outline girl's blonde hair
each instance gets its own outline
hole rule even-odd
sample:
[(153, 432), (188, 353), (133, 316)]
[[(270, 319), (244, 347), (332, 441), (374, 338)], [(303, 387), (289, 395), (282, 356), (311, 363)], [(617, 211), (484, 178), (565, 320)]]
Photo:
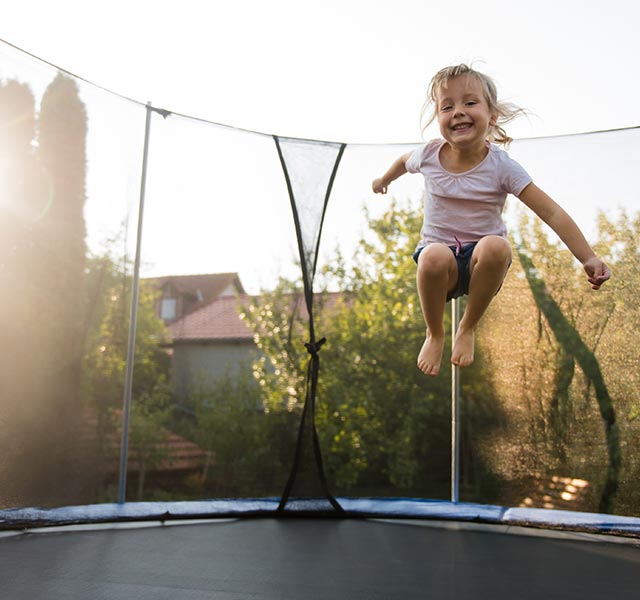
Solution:
[(421, 115), (421, 122), (431, 108), (431, 115), (422, 129), (423, 132), (435, 119), (437, 114), (437, 94), (442, 88), (446, 88), (449, 81), (463, 75), (474, 77), (482, 85), (487, 103), (491, 114), (496, 116), (496, 124), (492, 126), (487, 137), (488, 141), (507, 146), (513, 140), (506, 133), (501, 125), (509, 122), (518, 116), (527, 114), (525, 110), (511, 103), (499, 101), (497, 95), (497, 87), (491, 78), (465, 64), (460, 64), (441, 69), (431, 80)]

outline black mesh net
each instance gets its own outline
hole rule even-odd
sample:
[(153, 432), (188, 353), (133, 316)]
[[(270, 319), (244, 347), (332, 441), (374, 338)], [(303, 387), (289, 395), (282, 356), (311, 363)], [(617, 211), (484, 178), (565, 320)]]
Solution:
[[(342, 509), (328, 489), (322, 461), (322, 454), (315, 423), (317, 386), (320, 367), (320, 350), (326, 339), (316, 339), (313, 310), (313, 283), (316, 269), (317, 253), (320, 242), (323, 222), (335, 176), (345, 145), (286, 139), (275, 137), (275, 141), (281, 161), (291, 202), (299, 248), (309, 333), (309, 338), (305, 345), (310, 357), (307, 372), (305, 398), (293, 468), (283, 494), (280, 508), (284, 509), (291, 495), (307, 498), (325, 498), (337, 511)], [(314, 461), (309, 461), (312, 448)]]
[[(207, 498), (276, 498), (282, 511), (308, 506), (339, 512), (342, 497), (448, 499), (450, 487), (450, 339), (440, 376), (427, 379), (414, 365), (425, 334), (411, 257), (421, 224), (422, 178), (406, 176), (394, 183), (388, 196), (373, 196), (369, 183), (399, 155), (416, 146), (344, 144), (273, 136), (232, 128), (152, 108), (139, 283), (126, 482), (126, 500), (193, 500)], [(4, 45), (0, 49), (1, 198), (0, 313), (4, 355), (0, 363), (0, 507), (111, 503), (117, 500), (125, 370), (146, 111), (145, 106), (78, 80)], [(567, 208), (615, 273), (600, 293), (591, 293), (571, 255), (512, 198), (504, 215), (513, 234), (514, 262), (477, 335), (477, 362), (461, 373), (461, 501), (635, 514), (640, 498), (638, 332), (638, 194), (633, 175), (640, 163), (640, 129), (515, 141), (509, 151), (547, 192)]]

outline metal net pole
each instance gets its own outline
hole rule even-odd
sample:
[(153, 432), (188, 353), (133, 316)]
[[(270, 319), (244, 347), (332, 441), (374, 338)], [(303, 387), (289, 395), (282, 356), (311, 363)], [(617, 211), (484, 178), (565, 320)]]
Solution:
[[(460, 458), (460, 381), (459, 366), (452, 364), (451, 377), (451, 501), (455, 503), (459, 502)], [(460, 319), (460, 300), (452, 298), (451, 302), (452, 344), (454, 342)]]

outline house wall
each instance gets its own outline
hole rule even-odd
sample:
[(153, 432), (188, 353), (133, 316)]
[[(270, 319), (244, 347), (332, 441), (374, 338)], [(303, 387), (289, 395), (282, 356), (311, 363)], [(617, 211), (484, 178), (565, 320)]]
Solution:
[(192, 390), (206, 388), (225, 376), (236, 376), (244, 370), (247, 376), (251, 377), (251, 363), (258, 355), (258, 350), (252, 340), (247, 341), (236, 341), (209, 343), (201, 343), (193, 342), (173, 345), (171, 382), (174, 394), (179, 398), (185, 398)]

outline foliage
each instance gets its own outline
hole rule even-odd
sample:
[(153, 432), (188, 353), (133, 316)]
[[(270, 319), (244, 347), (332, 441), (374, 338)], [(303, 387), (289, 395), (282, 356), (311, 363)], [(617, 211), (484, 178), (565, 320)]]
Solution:
[[(89, 319), (84, 358), (84, 394), (86, 404), (100, 411), (121, 406), (127, 355), (132, 278), (128, 273), (130, 264), (121, 265), (108, 254), (89, 258), (87, 273), (87, 307)], [(169, 358), (161, 345), (168, 340), (166, 329), (162, 321), (156, 316), (154, 308), (157, 292), (142, 281), (140, 289), (136, 331), (133, 388), (133, 396), (137, 398), (153, 388), (168, 375)]]
[(196, 408), (196, 440), (201, 447), (211, 453), (212, 461), (205, 477), (205, 486), (219, 496), (238, 495), (242, 496), (275, 495), (281, 493), (290, 463), (295, 437), (296, 420), (286, 411), (269, 411), (264, 409), (256, 382), (240, 376), (222, 378), (215, 384), (193, 392), (189, 400)]
[(7, 478), (24, 497), (24, 502), (53, 501), (53, 495), (74, 497), (82, 478), (70, 476), (78, 470), (78, 449), (75, 445), (80, 425), (79, 391), (83, 314), (78, 308), (78, 296), (82, 294), (85, 253), (84, 211), (86, 113), (74, 82), (60, 74), (46, 89), (41, 101), (39, 115), (35, 111), (35, 99), (28, 86), (11, 81), (0, 83), (0, 163), (3, 167), (0, 212), (1, 263), (0, 268), (1, 309), (5, 351), (12, 356), (5, 359), (2, 375), (6, 425), (2, 440), (11, 456)]
[[(316, 414), (316, 420), (329, 482), (339, 493), (408, 493), (435, 497), (443, 495), (448, 487), (449, 468), (450, 370), (446, 356), (450, 346), (448, 342), (441, 374), (438, 378), (427, 378), (415, 367), (417, 353), (423, 342), (425, 329), (415, 285), (415, 266), (411, 259), (415, 234), (420, 228), (419, 212), (411, 207), (399, 207), (395, 203), (381, 219), (370, 219), (370, 235), (363, 239), (349, 269), (340, 254), (322, 271), (324, 292), (317, 294), (314, 310), (317, 331), (328, 340), (320, 352), (321, 364)], [(273, 293), (261, 296), (244, 313), (254, 332), (263, 356), (254, 366), (255, 375), (261, 387), (266, 410), (302, 413), (307, 361), (303, 343), (306, 338), (306, 315), (296, 283), (283, 281)], [(490, 426), (493, 416), (480, 410), (488, 393), (478, 367), (472, 367), (464, 390), (472, 425), (481, 429)], [(477, 464), (468, 471), (483, 472), (482, 466)]]
[(593, 387), (602, 418), (604, 422), (609, 461), (603, 493), (599, 506), (599, 512), (611, 512), (615, 504), (615, 497), (617, 492), (621, 458), (620, 453), (619, 431), (616, 422), (615, 410), (598, 362), (594, 354), (586, 345), (574, 326), (570, 324), (544, 285), (544, 281), (538, 274), (533, 264), (520, 246), (518, 255), (537, 306), (545, 318), (559, 346), (558, 353), (562, 361), (560, 369), (555, 378), (555, 393), (552, 399), (550, 414), (555, 440), (559, 438), (558, 431), (562, 432), (568, 419), (559, 420), (558, 414), (563, 412), (567, 416), (568, 410), (560, 411), (559, 407), (567, 408), (569, 398), (568, 393), (574, 370), (574, 361), (580, 365), (586, 378)]
[[(585, 479), (593, 492), (581, 509), (600, 510), (612, 510), (617, 478), (619, 486), (615, 511), (633, 513), (640, 475), (640, 460), (634, 450), (640, 443), (637, 355), (640, 315), (637, 303), (640, 219), (623, 214), (615, 221), (600, 214), (597, 251), (612, 266), (614, 277), (597, 293), (591, 290), (582, 271), (566, 248), (550, 236), (540, 221), (523, 214), (517, 247), (528, 249), (521, 260), (535, 264), (534, 274), (555, 306), (558, 320), (537, 304), (521, 261), (516, 257), (502, 289), (483, 320), (477, 338), (476, 365), (463, 371), (463, 493), (482, 501), (512, 505), (524, 501), (537, 477), (557, 475)], [(442, 495), (449, 475), (449, 375), (446, 357), (439, 378), (426, 378), (414, 368), (416, 348), (420, 347), (424, 330), (414, 283), (414, 265), (410, 262), (411, 238), (420, 225), (415, 211), (394, 205), (384, 218), (370, 221), (370, 229), (349, 269), (339, 253), (323, 272), (324, 292), (317, 294), (314, 309), (316, 331), (328, 340), (323, 348), (315, 418), (331, 488), (339, 493), (400, 493)], [(302, 342), (307, 338), (306, 314), (297, 282), (282, 281), (276, 290), (255, 300), (243, 313), (254, 330), (263, 358), (253, 366), (266, 409), (300, 414), (303, 406), (307, 358)], [(581, 344), (580, 349), (558, 337), (557, 320)], [(602, 379), (594, 378), (592, 365), (599, 365)], [(612, 405), (603, 409), (604, 389)]]
[[(97, 417), (97, 452), (110, 458), (104, 464), (114, 464), (119, 456), (119, 438), (121, 431), (124, 383), (127, 354), (132, 279), (128, 260), (118, 261), (108, 251), (102, 255), (89, 258), (86, 272), (87, 290), (87, 318), (83, 365), (82, 393), (84, 408)], [(140, 289), (136, 332), (130, 424), (130, 462), (138, 473), (138, 497), (142, 495), (146, 473), (166, 459), (166, 451), (158, 446), (163, 436), (161, 427), (170, 418), (168, 384), (169, 358), (163, 346), (168, 336), (164, 324), (155, 314), (154, 308), (157, 292), (142, 282)], [(118, 439), (118, 446), (114, 448), (113, 439)]]
[[(164, 427), (170, 419), (171, 411), (169, 385), (161, 375), (153, 387), (137, 396), (131, 406), (129, 436), (128, 471), (137, 473), (137, 487), (136, 496), (138, 501), (143, 499), (147, 473), (155, 469), (164, 463), (170, 462), (171, 458), (166, 442), (166, 431)], [(115, 431), (121, 431), (122, 425), (122, 412), (118, 410), (109, 411)]]
[[(639, 220), (624, 214), (614, 221), (601, 214), (599, 218), (599, 234), (595, 249), (611, 266), (614, 277), (597, 292), (591, 290), (582, 270), (565, 247), (550, 237), (540, 222), (523, 213), (519, 232), (521, 241), (516, 245), (527, 251), (514, 264), (499, 296), (492, 304), (481, 327), (479, 338), (506, 421), (502, 435), (485, 440), (481, 450), (497, 474), (512, 482), (511, 487), (518, 490), (518, 480), (526, 488), (535, 474), (549, 477), (553, 475), (584, 479), (591, 484), (592, 494), (587, 504), (579, 507), (585, 510), (598, 510), (600, 499), (606, 502), (600, 509), (613, 511), (613, 484), (621, 457), (616, 512), (626, 512), (637, 501), (638, 459), (633, 449), (639, 447), (638, 423), (628, 417), (640, 403), (637, 366), (638, 329), (639, 313), (633, 298), (639, 283), (638, 260)], [(511, 503), (519, 498), (507, 494), (493, 501)], [(545, 304), (555, 304), (557, 310), (547, 311)], [(616, 430), (619, 430), (619, 447), (616, 451)], [(596, 366), (600, 369), (601, 379), (594, 375)], [(579, 345), (565, 343), (570, 338)], [(545, 287), (538, 290), (536, 281)]]

